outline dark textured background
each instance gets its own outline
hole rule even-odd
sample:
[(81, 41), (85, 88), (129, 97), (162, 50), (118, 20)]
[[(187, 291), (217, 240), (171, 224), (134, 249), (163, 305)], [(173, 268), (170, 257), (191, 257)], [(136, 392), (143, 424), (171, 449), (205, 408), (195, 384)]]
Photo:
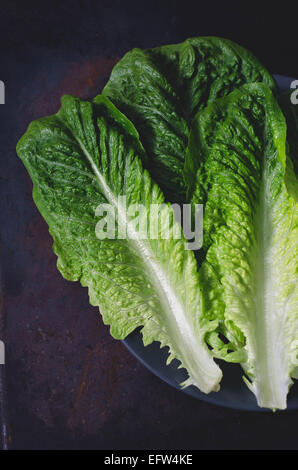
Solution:
[(15, 153), (15, 145), (31, 120), (57, 111), (62, 93), (71, 93), (87, 99), (101, 90), (115, 62), (128, 50), (134, 47), (148, 47), (180, 41), (194, 35), (216, 35), (232, 39), (253, 51), (272, 72), (298, 77), (297, 7), (282, 5), (278, 12), (273, 1), (263, 12), (246, 2), (132, 1), (81, 1), (45, 2), (19, 1), (0, 2), (0, 78), (6, 84), (6, 104), (0, 107), (0, 236), (4, 289), (9, 407), (14, 448), (19, 449), (230, 449), (279, 448), (298, 449), (297, 436), (298, 411), (270, 413), (242, 412), (222, 408), (197, 401), (170, 387), (151, 374), (128, 352), (123, 344), (111, 338), (96, 309), (89, 306), (86, 289), (62, 279), (55, 266), (56, 262), (47, 228), (32, 202), (30, 179)]

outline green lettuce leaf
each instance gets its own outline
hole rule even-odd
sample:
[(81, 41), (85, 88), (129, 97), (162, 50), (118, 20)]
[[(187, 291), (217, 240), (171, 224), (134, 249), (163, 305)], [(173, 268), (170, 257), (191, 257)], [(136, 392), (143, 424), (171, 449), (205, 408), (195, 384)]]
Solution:
[[(54, 242), (54, 250), (58, 257), (57, 267), (64, 277), (88, 287), (91, 304), (99, 307), (105, 323), (110, 325), (111, 335), (121, 340), (138, 327), (142, 327), (144, 345), (157, 341), (170, 349), (169, 361), (176, 357), (188, 371), (189, 377), (184, 386), (193, 384), (206, 393), (218, 389), (222, 374), (204, 341), (205, 334), (216, 326), (217, 322), (206, 322), (200, 327), (201, 296), (196, 261), (192, 251), (186, 249), (186, 240), (178, 236), (182, 229), (175, 219), (173, 209), (168, 205), (164, 204), (158, 223), (158, 233), (156, 238), (149, 238), (150, 228), (156, 224), (157, 214), (150, 206), (164, 203), (164, 196), (143, 166), (146, 156), (133, 125), (114, 106), (108, 99), (100, 95), (91, 103), (69, 96), (63, 96), (61, 108), (57, 114), (33, 122), (18, 144), (17, 151), (32, 178), (34, 201), (47, 223)], [(98, 238), (96, 234), (97, 224), (103, 220), (97, 211), (100, 204), (108, 204), (116, 213), (118, 236), (124, 227), (127, 231), (127, 238)], [(126, 211), (126, 206), (142, 203), (146, 210), (139, 222), (144, 231), (138, 231), (133, 219)], [(125, 205), (119, 196), (126, 196)], [(169, 226), (168, 239), (164, 236)]]
[(200, 280), (203, 294), (202, 317), (208, 321), (219, 320), (218, 329), (210, 333), (207, 339), (215, 355), (229, 361), (240, 361), (245, 372), (247, 384), (256, 396), (259, 406), (285, 409), (288, 389), (297, 373), (298, 335), (298, 185), (286, 142), (286, 125), (284, 117), (270, 90), (264, 84), (251, 84), (233, 92), (228, 96), (218, 100), (197, 114), (192, 126), (186, 160), (185, 173), (190, 197), (193, 203), (204, 203), (204, 245), (200, 257)]
[(134, 49), (126, 54), (114, 68), (107, 84), (103, 91), (135, 125), (149, 157), (149, 167), (152, 177), (159, 185), (169, 201), (185, 202), (185, 186), (183, 178), (183, 169), (190, 125), (193, 118), (197, 112), (216, 99), (226, 95), (236, 88), (246, 83), (262, 81), (274, 90), (275, 85), (271, 76), (251, 53), (230, 41), (214, 37), (191, 38), (180, 44), (164, 46), (148, 50)]

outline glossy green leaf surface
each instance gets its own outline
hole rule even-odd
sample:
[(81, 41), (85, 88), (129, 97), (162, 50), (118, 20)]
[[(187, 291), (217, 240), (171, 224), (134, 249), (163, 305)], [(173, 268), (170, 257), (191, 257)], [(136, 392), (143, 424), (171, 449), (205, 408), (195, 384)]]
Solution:
[(236, 88), (246, 83), (262, 81), (271, 88), (275, 87), (272, 77), (253, 55), (243, 48), (230, 41), (214, 37), (200, 37), (187, 40), (180, 44), (164, 46), (146, 50), (134, 49), (126, 54), (113, 69), (111, 76), (103, 92), (135, 125), (149, 157), (149, 169), (153, 178), (160, 186), (169, 201), (185, 202), (185, 186), (183, 178), (183, 170), (189, 130), (192, 120), (197, 112), (216, 99), (226, 95)]
[[(285, 408), (287, 393), (297, 366), (298, 339), (298, 185), (286, 142), (286, 125), (284, 117), (270, 90), (262, 84), (246, 85), (207, 107), (193, 122), (187, 154), (185, 170), (192, 202), (204, 204), (204, 245), (201, 257), (200, 277), (203, 295), (202, 317), (209, 321), (217, 319), (220, 323), (217, 331), (210, 334), (208, 340), (216, 356), (241, 363), (248, 378), (247, 383), (256, 396), (260, 407)], [(222, 341), (223, 334), (228, 342)]]
[[(164, 204), (157, 226), (158, 232), (155, 238), (150, 238), (150, 229), (156, 221), (157, 213), (149, 209), (164, 202), (164, 196), (142, 165), (146, 158), (133, 125), (112, 104), (107, 98), (99, 95), (93, 104), (70, 96), (63, 96), (62, 106), (57, 114), (33, 122), (18, 144), (17, 150), (33, 181), (33, 195), (36, 204), (47, 223), (54, 240), (54, 250), (58, 257), (58, 269), (67, 280), (78, 281), (89, 290), (90, 304), (99, 307), (105, 323), (110, 325), (112, 335), (121, 340), (138, 327), (142, 327), (144, 345), (157, 341), (170, 349), (169, 361), (176, 357), (188, 371), (189, 378), (184, 385), (194, 384), (206, 393), (217, 389), (222, 375), (204, 341), (205, 332), (217, 326), (215, 321), (201, 327), (199, 322), (201, 299), (196, 261), (193, 252), (187, 249), (186, 239), (180, 237), (181, 227), (176, 221), (171, 206)], [(109, 205), (116, 214), (116, 226), (127, 229), (125, 237), (99, 239), (96, 235), (97, 224), (101, 221), (97, 208), (104, 204)], [(142, 204), (146, 209), (139, 225), (146, 228), (142, 231), (137, 230), (125, 208), (134, 204)], [(122, 204), (120, 197), (126, 197), (126, 204)]]

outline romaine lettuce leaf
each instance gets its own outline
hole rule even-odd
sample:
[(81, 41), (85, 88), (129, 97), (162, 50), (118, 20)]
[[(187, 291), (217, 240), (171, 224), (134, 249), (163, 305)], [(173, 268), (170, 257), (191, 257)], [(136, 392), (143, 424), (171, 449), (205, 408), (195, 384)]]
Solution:
[[(23, 161), (33, 181), (33, 195), (35, 203), (46, 221), (54, 241), (54, 250), (58, 257), (58, 268), (64, 277), (88, 287), (91, 304), (99, 307), (105, 323), (110, 325), (111, 333), (115, 338), (122, 339), (138, 327), (142, 327), (144, 345), (149, 344), (155, 340), (170, 349), (169, 361), (176, 357), (188, 371), (189, 377), (184, 386), (193, 384), (206, 393), (218, 389), (222, 374), (204, 341), (205, 333), (217, 326), (217, 322), (204, 322), (204, 326), (200, 327), (201, 294), (196, 262), (193, 252), (186, 249), (186, 241), (179, 236), (181, 226), (175, 220), (173, 209), (168, 205), (164, 205), (159, 222), (157, 238), (149, 238), (150, 227), (156, 223), (156, 212), (149, 210), (151, 204), (164, 204), (164, 195), (141, 164), (147, 159), (137, 133), (130, 121), (121, 114), (108, 99), (100, 95), (91, 103), (69, 96), (62, 97), (62, 106), (57, 114), (32, 122), (17, 146), (17, 153)], [(97, 211), (100, 204), (109, 204), (117, 216), (117, 230), (127, 229), (128, 238), (100, 239), (95, 235), (97, 225), (101, 219)], [(140, 223), (148, 237), (138, 231), (119, 196), (126, 196), (126, 205), (144, 204), (146, 211)], [(162, 235), (169, 226), (168, 239)]]
[(219, 320), (218, 332), (210, 332), (208, 339), (215, 356), (228, 360), (241, 362), (246, 375), (246, 382), (256, 396), (259, 406), (273, 408), (286, 408), (287, 393), (297, 366), (298, 342), (298, 185), (286, 143), (286, 125), (284, 117), (270, 90), (263, 84), (246, 85), (210, 105), (196, 116), (192, 126), (186, 160), (185, 173), (192, 202), (204, 204), (204, 244), (200, 259), (201, 266), (199, 272), (203, 295), (202, 317), (208, 321)]
[(197, 112), (216, 99), (226, 95), (236, 88), (246, 83), (262, 81), (274, 90), (275, 85), (271, 76), (253, 55), (246, 50), (230, 41), (214, 37), (199, 37), (185, 40), (182, 44), (164, 46), (148, 50), (134, 49), (126, 54), (113, 69), (111, 76), (103, 92), (135, 125), (149, 157), (149, 169), (152, 176), (162, 189), (168, 201), (185, 202), (185, 186), (183, 178), (183, 170), (190, 123)]
[[(222, 374), (214, 358), (241, 363), (245, 374), (244, 379), (262, 407), (285, 409), (288, 390), (294, 378), (298, 378), (298, 181), (298, 111), (284, 99), (279, 100), (284, 116), (274, 97), (275, 85), (270, 75), (250, 53), (230, 41), (210, 37), (189, 39), (181, 44), (145, 50), (135, 49), (124, 56), (116, 66), (104, 91), (90, 103), (70, 96), (62, 97), (62, 107), (57, 114), (33, 122), (18, 144), (17, 151), (33, 181), (33, 197), (38, 208), (48, 224), (58, 259), (57, 266), (64, 277), (88, 287), (91, 304), (98, 307), (113, 336), (121, 340), (140, 327), (145, 345), (158, 341), (169, 348), (168, 362), (177, 357), (190, 376), (182, 386), (194, 385), (206, 393), (218, 389)], [(164, 201), (204, 204), (204, 247), (195, 254), (188, 249), (172, 207)], [(108, 205), (116, 216), (115, 238), (98, 237), (97, 229), (104, 219), (100, 208)], [(125, 209), (140, 203), (145, 209), (138, 226)], [(158, 227), (157, 237), (152, 237), (151, 227)], [(157, 204), (162, 206), (162, 212), (151, 210)], [(128, 235), (116, 237), (124, 230)]]

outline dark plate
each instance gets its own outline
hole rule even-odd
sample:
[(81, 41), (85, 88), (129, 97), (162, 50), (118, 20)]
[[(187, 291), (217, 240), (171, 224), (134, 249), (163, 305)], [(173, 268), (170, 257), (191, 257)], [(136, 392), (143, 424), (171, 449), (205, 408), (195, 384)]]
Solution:
[[(187, 377), (186, 369), (178, 369), (179, 362), (175, 360), (167, 367), (166, 362), (168, 354), (167, 348), (160, 349), (159, 343), (155, 342), (147, 347), (143, 346), (141, 335), (139, 331), (135, 331), (124, 340), (124, 343), (131, 353), (154, 374), (172, 386), (200, 400), (225, 407), (243, 410), (258, 411), (266, 411), (266, 409), (258, 407), (256, 401), (255, 397), (242, 380), (242, 370), (240, 366), (233, 364), (228, 364), (221, 361), (220, 366), (223, 372), (223, 379), (221, 383), (221, 390), (218, 392), (213, 392), (207, 395), (199, 391), (196, 387), (192, 386), (186, 388), (182, 390), (179, 384), (183, 382)], [(289, 391), (287, 410), (298, 409), (298, 380)], [(295, 79), (280, 75), (274, 75), (279, 91), (282, 92), (290, 89), (290, 83)]]

